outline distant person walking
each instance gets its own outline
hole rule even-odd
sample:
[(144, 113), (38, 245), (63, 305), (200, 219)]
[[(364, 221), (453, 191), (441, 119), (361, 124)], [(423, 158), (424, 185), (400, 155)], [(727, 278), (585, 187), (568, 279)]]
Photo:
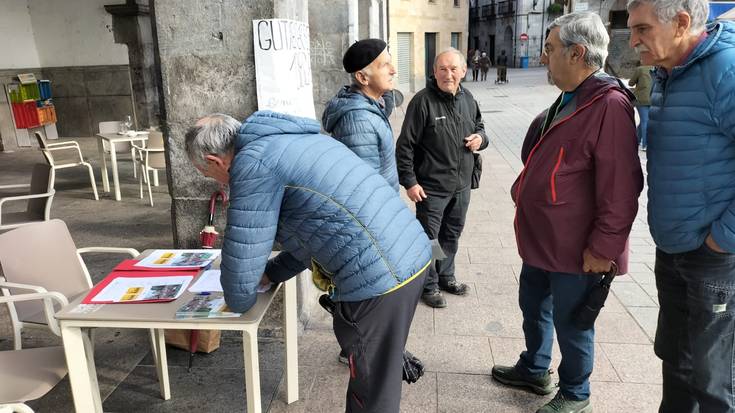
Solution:
[(652, 84), (651, 73), (653, 66), (645, 65), (641, 66), (639, 61), (639, 65), (636, 69), (633, 75), (628, 82), (629, 86), (635, 86), (634, 93), (636, 99), (635, 106), (638, 112), (640, 120), (637, 130), (638, 143), (641, 150), (646, 151), (647, 147), (647, 128), (649, 115), (649, 111), (651, 103), (651, 88)]
[(497, 76), (496, 83), (507, 83), (507, 72), (508, 58), (506, 55), (506, 51), (502, 50), (496, 61), (497, 65)]
[(481, 81), (485, 81), (487, 78), (487, 74), (492, 64), (490, 57), (484, 52), (482, 52), (481, 55), (480, 59), (481, 77)]
[(479, 73), (480, 67), (480, 57), (481, 59), (480, 51), (481, 50), (477, 49), (472, 56), (471, 62), (472, 74), (472, 81), (477, 81)]

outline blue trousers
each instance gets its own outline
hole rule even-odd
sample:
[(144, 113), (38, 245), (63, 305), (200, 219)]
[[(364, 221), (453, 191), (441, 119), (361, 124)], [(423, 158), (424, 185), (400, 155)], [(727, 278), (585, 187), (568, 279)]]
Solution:
[(554, 333), (555, 329), (562, 356), (562, 360), (558, 370), (560, 381), (559, 385), (562, 393), (566, 398), (574, 400), (587, 400), (590, 395), (589, 378), (592, 372), (594, 356), (594, 329), (580, 330), (573, 325), (573, 318), (576, 311), (584, 301), (591, 288), (600, 281), (601, 276), (593, 274), (574, 274), (550, 272), (533, 267), (524, 263), (520, 277), (519, 302), (523, 315), (523, 326), (526, 349), (520, 356), (517, 366), (524, 375), (536, 376), (544, 374), (550, 367)]
[(703, 244), (699, 249), (683, 253), (669, 254), (657, 249), (656, 255), (655, 272), (660, 308), (654, 347), (656, 355), (662, 360), (663, 391), (660, 412), (715, 413), (735, 411), (735, 351), (733, 343), (735, 339), (735, 254), (717, 253)]
[(647, 125), (648, 123), (650, 106), (644, 106), (636, 106), (639, 116), (640, 120), (639, 124), (637, 128), (638, 144), (643, 148), (647, 147)]

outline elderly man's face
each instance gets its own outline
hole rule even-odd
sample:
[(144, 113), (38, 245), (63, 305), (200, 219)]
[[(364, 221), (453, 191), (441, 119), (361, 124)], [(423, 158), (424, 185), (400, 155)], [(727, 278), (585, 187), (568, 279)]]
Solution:
[(381, 95), (388, 91), (392, 90), (394, 86), (393, 80), (396, 73), (395, 67), (392, 64), (390, 55), (386, 49), (368, 66), (369, 70), (367, 72), (368, 86), (372, 89), (379, 95)]
[(467, 69), (465, 63), (459, 54), (448, 52), (442, 54), (438, 57), (435, 65), (434, 66), (434, 74), (438, 86), (442, 91), (455, 95), (459, 87), (461, 79), (464, 78)]
[(233, 155), (229, 154), (223, 156), (219, 156), (210, 154), (205, 157), (206, 166), (201, 166), (197, 164), (194, 164), (195, 168), (201, 172), (204, 176), (211, 178), (224, 185), (229, 184), (229, 171)]
[(665, 65), (670, 62), (677, 63), (682, 56), (677, 56), (678, 51), (676, 47), (680, 41), (681, 31), (677, 20), (665, 23), (660, 22), (655, 14), (655, 10), (652, 4), (644, 2), (630, 10), (627, 25), (631, 29), (630, 46), (634, 48), (639, 52), (641, 63), (645, 65)]
[(553, 83), (560, 89), (565, 90), (571, 76), (573, 68), (569, 54), (569, 50), (564, 47), (559, 35), (560, 28), (556, 27), (550, 31), (545, 43), (543, 52), (541, 58), (541, 63), (546, 65), (551, 77)]

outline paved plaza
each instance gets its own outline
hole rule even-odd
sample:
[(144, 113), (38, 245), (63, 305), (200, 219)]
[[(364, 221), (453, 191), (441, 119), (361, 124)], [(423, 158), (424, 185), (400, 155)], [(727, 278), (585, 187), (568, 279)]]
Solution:
[[(548, 399), (531, 393), (503, 387), (489, 377), (492, 364), (513, 364), (524, 347), (520, 312), (517, 302), (518, 280), (521, 262), (517, 254), (513, 229), (514, 208), (508, 190), (521, 169), (520, 150), (526, 129), (533, 117), (557, 97), (557, 89), (547, 84), (545, 69), (509, 70), (510, 84), (494, 85), (494, 71), (487, 82), (465, 82), (480, 103), (491, 144), (483, 153), (483, 175), (480, 189), (473, 191), (468, 218), (457, 258), (457, 278), (472, 287), (468, 297), (447, 296), (448, 308), (435, 310), (419, 303), (406, 347), (425, 362), (427, 373), (418, 383), (403, 386), (402, 413), (533, 412)], [(654, 249), (646, 221), (645, 188), (631, 236), (631, 274), (617, 278), (597, 324), (595, 364), (592, 380), (592, 401), (595, 412), (656, 412), (660, 398), (660, 365), (652, 346), (658, 309), (653, 271)], [(104, 330), (97, 335), (96, 358), (105, 412), (237, 412), (245, 410), (241, 343), (236, 335), (224, 334), (222, 347), (211, 355), (199, 355), (191, 372), (186, 371), (187, 352), (169, 349), (172, 400), (161, 400), (146, 331)], [(165, 184), (154, 191), (155, 208), (148, 207), (147, 200), (138, 200), (138, 187), (129, 162), (121, 164), (123, 200), (118, 203), (107, 193), (96, 203), (85, 185), (84, 171), (59, 172), (52, 216), (68, 222), (77, 245), (129, 246), (140, 250), (171, 245), (170, 202)], [(263, 409), (272, 413), (334, 413), (343, 411), (347, 367), (337, 362), (338, 347), (326, 312), (316, 309), (299, 339), (300, 401), (286, 406), (283, 378), (283, 347), (279, 337), (263, 337), (259, 340)], [(42, 161), (37, 150), (21, 150), (14, 153), (0, 153), (0, 183), (23, 181), (34, 162)], [(47, 396), (31, 404), (39, 412), (73, 412), (67, 378)], [(4, 310), (0, 308), (0, 350), (13, 346)], [(55, 341), (54, 337), (31, 331), (24, 335), (24, 345), (31, 347)], [(85, 154), (99, 173), (95, 141), (91, 138), (80, 138)], [(110, 259), (93, 257), (91, 267), (97, 281), (109, 270)], [(396, 136), (402, 123), (403, 110), (399, 108), (392, 117)], [(559, 364), (557, 347), (554, 368)]]

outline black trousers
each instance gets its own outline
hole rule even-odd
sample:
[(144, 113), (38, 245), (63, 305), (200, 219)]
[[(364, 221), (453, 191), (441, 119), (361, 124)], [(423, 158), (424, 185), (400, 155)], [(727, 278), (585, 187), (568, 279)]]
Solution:
[(333, 320), (333, 326), (336, 337), (341, 347), (348, 355), (350, 376), (346, 397), (345, 413), (399, 413), (400, 407), (402, 380), (403, 354), (408, 334), (424, 282), (425, 276), (425, 272), (397, 290), (371, 299), (355, 302), (338, 302)]
[(471, 190), (467, 189), (448, 196), (440, 196), (430, 195), (420, 202), (416, 203), (416, 218), (421, 224), (430, 239), (437, 239), (447, 258), (443, 260), (437, 260), (427, 275), (424, 290), (428, 292), (438, 289), (438, 282), (445, 284), (455, 280), (455, 258), (458, 248), (458, 241), (465, 224), (467, 211), (469, 207)]
[(655, 272), (660, 308), (654, 347), (656, 355), (662, 360), (663, 392), (659, 413), (710, 413), (733, 412), (735, 408), (735, 286), (735, 254), (715, 252), (704, 244), (700, 248), (685, 253), (669, 254), (657, 249), (656, 253)]

